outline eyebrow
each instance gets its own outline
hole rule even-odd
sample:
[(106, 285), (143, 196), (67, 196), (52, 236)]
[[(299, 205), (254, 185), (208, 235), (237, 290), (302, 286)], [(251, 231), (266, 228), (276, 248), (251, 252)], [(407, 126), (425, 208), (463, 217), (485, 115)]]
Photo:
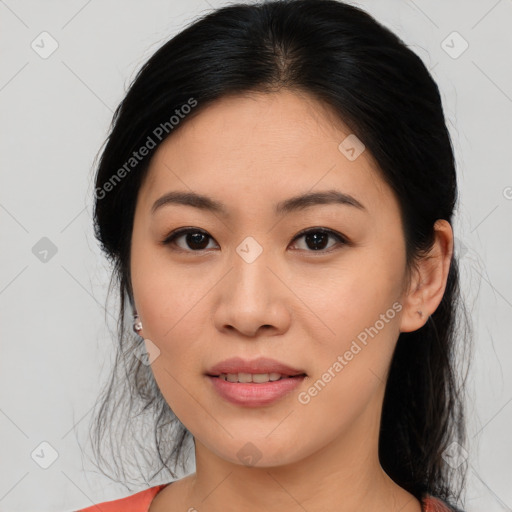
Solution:
[[(275, 215), (282, 215), (298, 211), (318, 205), (331, 204), (345, 205), (354, 207), (363, 211), (367, 211), (363, 204), (349, 194), (343, 193), (337, 190), (332, 189), (325, 191), (301, 194), (277, 203), (275, 207)], [(172, 191), (164, 195), (155, 201), (151, 209), (153, 214), (162, 207), (173, 204), (184, 205), (219, 214), (225, 217), (229, 217), (229, 212), (224, 204), (210, 197), (192, 192), (186, 192)]]

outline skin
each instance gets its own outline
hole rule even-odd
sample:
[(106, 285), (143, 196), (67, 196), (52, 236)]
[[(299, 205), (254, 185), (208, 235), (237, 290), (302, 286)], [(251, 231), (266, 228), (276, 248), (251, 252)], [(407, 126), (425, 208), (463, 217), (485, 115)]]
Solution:
[[(445, 289), (454, 239), (449, 222), (437, 220), (435, 246), (409, 276), (405, 263), (405, 244), (398, 204), (367, 149), (351, 162), (337, 147), (352, 132), (323, 105), (305, 94), (283, 90), (276, 93), (224, 97), (182, 124), (156, 151), (138, 195), (132, 237), (131, 275), (136, 309), (144, 327), (140, 334), (161, 351), (150, 366), (165, 400), (195, 438), (196, 472), (163, 489), (152, 502), (150, 512), (169, 510), (226, 511), (320, 511), (353, 512), (363, 510), (421, 512), (420, 502), (386, 476), (378, 460), (378, 431), (388, 368), (399, 333), (420, 329), (439, 304)], [(305, 371), (307, 377), (297, 390), (269, 405), (253, 408), (233, 405), (216, 394), (204, 373), (214, 364), (232, 356), (250, 359), (265, 355)], [(298, 393), (307, 391), (348, 348), (363, 330), (372, 325), (398, 301), (402, 307), (349, 363), (307, 405), (298, 402)], [(276, 217), (273, 204), (301, 193), (335, 189), (352, 195), (366, 207), (364, 211), (347, 205), (319, 205)], [(151, 214), (152, 203), (169, 191), (200, 192), (226, 204), (229, 217), (183, 205), (168, 205)], [(330, 237), (319, 252), (303, 237), (295, 239), (300, 230), (321, 227), (336, 231), (351, 242), (345, 245)], [(169, 246), (161, 243), (173, 229), (192, 226), (209, 234), (201, 253), (182, 236)], [(264, 251), (252, 263), (245, 261), (235, 250), (248, 235), (254, 238)], [(236, 454), (250, 440), (261, 456), (252, 467), (243, 463)]]

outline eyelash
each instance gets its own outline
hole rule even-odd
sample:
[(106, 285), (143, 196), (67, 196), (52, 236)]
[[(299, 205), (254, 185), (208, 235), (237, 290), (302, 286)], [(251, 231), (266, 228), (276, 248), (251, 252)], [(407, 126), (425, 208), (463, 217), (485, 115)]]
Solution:
[[(292, 241), (293, 242), (306, 235), (315, 233), (319, 233), (331, 236), (338, 241), (338, 247), (335, 245), (328, 249), (310, 250), (302, 250), (309, 253), (322, 255), (329, 254), (335, 250), (340, 249), (339, 245), (350, 245), (350, 242), (338, 232), (325, 228), (309, 228), (304, 230), (303, 230), (296, 235)], [(171, 245), (179, 237), (190, 233), (207, 235), (212, 241), (214, 239), (206, 232), (197, 228), (180, 228), (168, 234), (162, 242), (163, 245)], [(178, 251), (192, 253), (204, 253), (206, 249), (192, 250), (183, 249), (178, 247), (178, 249), (172, 249)]]

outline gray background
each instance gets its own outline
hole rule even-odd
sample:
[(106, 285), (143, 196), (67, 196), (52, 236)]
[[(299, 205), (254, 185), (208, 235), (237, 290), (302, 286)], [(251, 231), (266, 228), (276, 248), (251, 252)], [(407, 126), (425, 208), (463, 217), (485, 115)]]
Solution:
[[(109, 269), (94, 240), (91, 223), (93, 160), (107, 133), (112, 114), (138, 68), (161, 44), (198, 15), (227, 3), (213, 0), (145, 1), (0, 1), (0, 44), (3, 52), (0, 73), (1, 134), (0, 139), (1, 176), (0, 201), (1, 240), (0, 263), (1, 358), (0, 363), (0, 511), (66, 511), (126, 495), (126, 490), (92, 471), (79, 446), (102, 380), (107, 376), (111, 360), (115, 303), (104, 309)], [(461, 253), (462, 280), (475, 331), (475, 349), (468, 390), (469, 438), (469, 464), (466, 508), (468, 512), (512, 511), (512, 445), (510, 438), (512, 419), (512, 345), (509, 333), (512, 326), (512, 257), (512, 177), (510, 160), (512, 104), (512, 0), (434, 1), (377, 0), (356, 2), (397, 33), (423, 59), (439, 85), (458, 164), (460, 203), (455, 223), (456, 245)], [(50, 56), (51, 44), (59, 46)]]

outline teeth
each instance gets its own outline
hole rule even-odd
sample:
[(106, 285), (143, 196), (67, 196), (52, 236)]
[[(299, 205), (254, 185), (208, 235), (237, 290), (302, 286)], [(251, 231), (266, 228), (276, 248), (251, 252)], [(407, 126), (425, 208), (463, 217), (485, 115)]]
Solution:
[(289, 378), (286, 376), (284, 376), (278, 373), (255, 374), (245, 373), (237, 373), (235, 374), (222, 374), (218, 377), (229, 382), (252, 383), (250, 382), (259, 383), (265, 383), (271, 381), (276, 381), (282, 378)]

